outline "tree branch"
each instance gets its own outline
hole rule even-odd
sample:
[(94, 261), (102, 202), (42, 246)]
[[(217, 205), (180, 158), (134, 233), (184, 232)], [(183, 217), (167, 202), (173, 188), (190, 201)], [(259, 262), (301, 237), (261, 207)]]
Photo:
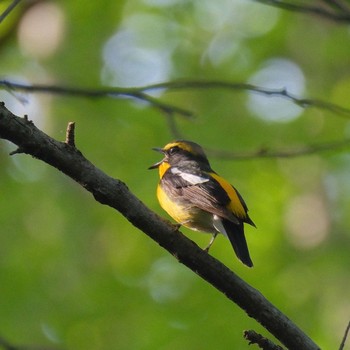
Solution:
[[(292, 2), (277, 0), (253, 0), (259, 2), (263, 4), (270, 5), (282, 9), (295, 12), (310, 14), (316, 15), (337, 22), (346, 23), (350, 22), (350, 14), (348, 11), (344, 11), (344, 7), (339, 10), (341, 11), (334, 11), (324, 8), (320, 6), (312, 6), (306, 5), (302, 3), (298, 4)], [(333, 0), (334, 4), (339, 3), (341, 2)]]
[(248, 160), (262, 158), (291, 158), (309, 155), (323, 152), (332, 151), (337, 151), (350, 148), (350, 139), (346, 139), (337, 141), (325, 143), (313, 144), (305, 146), (276, 150), (272, 150), (263, 147), (259, 149), (254, 151), (238, 152), (233, 152), (221, 150), (207, 149), (206, 150), (208, 153), (217, 158), (229, 160), (235, 159), (236, 160)]
[(32, 345), (14, 345), (4, 338), (0, 336), (0, 348), (6, 350), (59, 350), (59, 348), (50, 346)]
[(12, 93), (15, 91), (20, 91), (30, 93), (43, 93), (65, 95), (75, 97), (100, 98), (112, 97), (113, 98), (121, 98), (130, 97), (137, 100), (149, 103), (150, 105), (164, 113), (175, 113), (184, 117), (192, 117), (193, 113), (190, 111), (174, 105), (163, 102), (145, 93), (139, 88), (121, 88), (123, 87), (109, 88), (105, 87), (100, 89), (96, 88), (84, 88), (50, 85), (44, 85), (40, 84), (32, 85), (17, 83), (4, 80), (0, 80), (0, 86)]
[[(300, 107), (305, 109), (313, 107), (329, 111), (340, 115), (341, 116), (348, 118), (350, 117), (350, 109), (326, 101), (315, 99), (300, 98), (292, 94), (285, 88), (278, 88), (272, 89), (258, 86), (247, 83), (241, 83), (221, 81), (189, 80), (181, 80), (179, 81), (174, 81), (155, 84), (138, 88), (144, 92), (159, 89), (168, 89), (172, 91), (176, 90), (193, 89), (220, 89), (244, 91), (248, 91), (272, 97), (281, 97), (289, 100)], [(1, 87), (1, 80), (0, 85)]]
[(0, 23), (2, 23), (2, 22), (10, 13), (20, 2), (22, 0), (13, 0), (0, 16)]
[(249, 345), (253, 344), (257, 344), (261, 349), (266, 350), (285, 350), (280, 346), (275, 344), (270, 340), (257, 333), (253, 330), (249, 330), (244, 332), (244, 338), (248, 340), (249, 341)]
[(350, 320), (349, 322), (344, 333), (344, 335), (342, 341), (340, 345), (339, 350), (343, 350), (346, 342), (346, 340), (350, 330)]
[(267, 96), (284, 98), (304, 109), (309, 108), (316, 108), (329, 111), (345, 118), (350, 118), (350, 109), (323, 100), (315, 99), (300, 98), (292, 94), (285, 88), (270, 89), (246, 83), (241, 83), (221, 81), (189, 80), (183, 80), (167, 82), (139, 87), (124, 88), (118, 87), (88, 88), (81, 88), (52, 85), (43, 85), (41, 84), (31, 85), (12, 82), (5, 80), (0, 80), (0, 86), (12, 93), (15, 91), (20, 91), (30, 93), (44, 93), (66, 95), (76, 97), (99, 98), (113, 97), (114, 98), (123, 98), (127, 97), (146, 102), (167, 115), (172, 114), (177, 114), (184, 117), (193, 117), (194, 113), (188, 110), (162, 101), (147, 94), (148, 91), (163, 90), (167, 90), (171, 91), (197, 89), (219, 89), (243, 91), (249, 91)]
[(349, 14), (350, 14), (350, 11), (349, 4), (342, 0), (323, 0), (323, 2), (329, 6), (334, 7), (332, 8), (337, 8), (337, 9)]
[(217, 289), (243, 309), (249, 316), (254, 318), (260, 323), (289, 349), (310, 350), (320, 349), (314, 342), (272, 304), (258, 291), (244, 281), (219, 261), (205, 252), (194, 243), (179, 232), (176, 227), (158, 216), (144, 205), (140, 200), (131, 193), (122, 181), (110, 177), (97, 168), (83, 156), (81, 152), (68, 143), (56, 141), (35, 127), (32, 122), (14, 115), (1, 104), (0, 109), (0, 138), (6, 139), (17, 145), (21, 152), (28, 154), (58, 169), (77, 182), (92, 194), (96, 200), (117, 210), (133, 224), (178, 259), (178, 261), (185, 265)]
[[(167, 82), (140, 87), (128, 88), (122, 88), (116, 87), (95, 89), (68, 87), (52, 85), (30, 85), (11, 82), (4, 80), (0, 80), (0, 85), (11, 92), (18, 91), (30, 93), (45, 93), (65, 95), (77, 97), (98, 98), (112, 97), (122, 98), (129, 97), (147, 102), (152, 106), (163, 112), (166, 118), (170, 132), (177, 139), (184, 138), (176, 124), (176, 114), (186, 117), (193, 117), (192, 111), (163, 102), (147, 94), (148, 91), (163, 90), (167, 90), (171, 91), (195, 89), (221, 89), (243, 91), (248, 91), (268, 96), (279, 97), (287, 99), (293, 103), (303, 108), (309, 108), (313, 107), (329, 111), (345, 118), (350, 118), (350, 109), (328, 102), (316, 99), (309, 99), (296, 97), (284, 88), (280, 89), (272, 89), (256, 86), (251, 84), (220, 81), (183, 80)], [(249, 152), (231, 152), (219, 150), (210, 150), (207, 151), (218, 158), (227, 159), (240, 159), (242, 160), (260, 158), (288, 158), (302, 156), (326, 151), (342, 149), (349, 147), (350, 139), (346, 139), (332, 142), (317, 144), (281, 150), (271, 150), (263, 147), (257, 150)], [(20, 153), (21, 149), (15, 151), (15, 153)]]

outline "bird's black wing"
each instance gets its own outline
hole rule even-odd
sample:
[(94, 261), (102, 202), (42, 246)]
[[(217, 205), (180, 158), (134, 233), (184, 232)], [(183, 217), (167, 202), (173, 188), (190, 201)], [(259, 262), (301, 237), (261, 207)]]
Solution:
[(228, 195), (218, 182), (213, 179), (208, 173), (202, 172), (191, 173), (179, 172), (170, 173), (170, 172), (165, 173), (162, 179), (162, 186), (169, 192), (170, 192), (175, 200), (190, 202), (194, 206), (206, 211), (210, 212), (237, 224), (241, 221), (226, 207), (230, 203), (230, 199)]

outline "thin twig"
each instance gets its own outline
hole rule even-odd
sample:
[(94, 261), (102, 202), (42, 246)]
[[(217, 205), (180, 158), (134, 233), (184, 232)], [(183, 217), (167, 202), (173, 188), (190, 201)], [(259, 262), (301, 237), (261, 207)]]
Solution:
[(20, 2), (22, 0), (13, 0), (12, 2), (5, 10), (0, 16), (0, 25), (2, 22), (10, 13)]
[(10, 156), (18, 154), (21, 154), (25, 152), (19, 147), (13, 151), (12, 150), (9, 154)]
[(231, 160), (233, 159), (238, 160), (244, 160), (264, 158), (290, 158), (303, 156), (329, 151), (333, 151), (342, 149), (350, 147), (350, 139), (345, 139), (343, 140), (325, 143), (315, 144), (302, 147), (282, 150), (270, 150), (266, 148), (262, 148), (249, 152), (233, 152), (221, 150), (207, 149), (208, 154), (220, 159)]
[(194, 89), (222, 89), (244, 91), (248, 91), (269, 96), (284, 98), (303, 108), (310, 108), (312, 107), (330, 111), (346, 118), (350, 118), (350, 109), (342, 106), (317, 99), (309, 99), (296, 97), (284, 88), (279, 88), (273, 89), (261, 87), (246, 83), (239, 83), (220, 81), (188, 80), (174, 81), (148, 85), (140, 87), (124, 88), (119, 87), (115, 88), (104, 87), (99, 89), (80, 88), (51, 85), (31, 85), (16, 83), (4, 80), (0, 80), (0, 85), (11, 92), (16, 91), (58, 94), (79, 97), (101, 98), (106, 97), (116, 97), (123, 98), (128, 97), (147, 102), (165, 114), (174, 113), (188, 118), (194, 115), (191, 111), (162, 101), (147, 94), (146, 92), (154, 90), (166, 89), (170, 91)]
[(337, 13), (337, 12), (330, 11), (322, 7), (304, 5), (303, 3), (298, 4), (285, 1), (277, 0), (253, 0), (259, 2), (263, 4), (270, 5), (282, 9), (297, 12), (309, 14), (313, 14), (324, 18), (338, 22), (344, 22), (342, 23), (350, 22), (350, 14), (347, 12), (343, 13), (341, 12)]
[(2, 337), (0, 337), (0, 347), (4, 349), (5, 350), (17, 350), (17, 348), (11, 344), (5, 339)]
[(323, 0), (324, 3), (330, 6), (335, 7), (344, 12), (349, 14), (350, 13), (350, 9), (348, 5), (349, 4), (347, 4), (341, 0)]
[(246, 83), (239, 83), (220, 81), (198, 81), (185, 80), (181, 81), (173, 81), (150, 85), (138, 88), (142, 91), (145, 91), (161, 89), (168, 89), (172, 91), (176, 90), (193, 89), (219, 89), (240, 90), (244, 90), (268, 96), (281, 97), (290, 100), (295, 104), (303, 108), (309, 108), (314, 107), (330, 111), (349, 118), (350, 116), (350, 109), (331, 103), (317, 99), (312, 99), (300, 98), (288, 92), (286, 88), (278, 88), (274, 89), (262, 87)]
[(339, 350), (343, 350), (345, 345), (348, 334), (350, 330), (350, 320), (346, 328), (341, 344), (339, 348)]
[(0, 336), (0, 348), (6, 350), (59, 350), (57, 347), (41, 345), (14, 345), (12, 344), (4, 338)]
[(166, 113), (172, 112), (184, 117), (193, 117), (193, 113), (186, 109), (163, 102), (143, 92), (142, 89), (136, 88), (123, 88), (119, 87), (115, 88), (108, 88), (106, 87), (98, 89), (90, 88), (84, 88), (70, 87), (51, 85), (44, 85), (40, 84), (34, 85), (30, 85), (12, 82), (4, 80), (0, 80), (0, 85), (11, 92), (16, 91), (20, 91), (30, 93), (44, 93), (64, 95), (76, 97), (102, 98), (109, 97), (117, 97), (121, 98), (130, 97), (142, 101), (147, 102), (152, 106), (160, 110), (161, 112)]

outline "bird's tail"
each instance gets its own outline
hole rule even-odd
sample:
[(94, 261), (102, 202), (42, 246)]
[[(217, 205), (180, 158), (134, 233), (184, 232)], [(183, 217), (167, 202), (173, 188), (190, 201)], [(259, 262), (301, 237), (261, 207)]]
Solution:
[(225, 229), (227, 235), (235, 252), (237, 256), (241, 261), (244, 264), (249, 267), (253, 267), (253, 263), (250, 256), (247, 244), (244, 233), (243, 221), (237, 224), (223, 218), (222, 222)]

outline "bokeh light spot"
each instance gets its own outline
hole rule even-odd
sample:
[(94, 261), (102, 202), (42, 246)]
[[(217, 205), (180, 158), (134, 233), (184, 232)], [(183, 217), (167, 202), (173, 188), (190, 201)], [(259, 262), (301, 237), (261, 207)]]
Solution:
[(18, 40), (20, 48), (24, 54), (37, 58), (46, 58), (55, 53), (63, 40), (65, 29), (65, 22), (64, 13), (57, 3), (49, 2), (39, 2), (30, 8), (25, 14), (19, 25), (18, 32)]
[(168, 80), (172, 67), (171, 55), (177, 43), (176, 37), (172, 34), (177, 30), (170, 22), (166, 22), (162, 16), (142, 15), (135, 14), (127, 19), (116, 33), (108, 39), (104, 46), (102, 55), (104, 63), (101, 74), (101, 78), (104, 84), (110, 85), (127, 86), (141, 86)]
[(286, 212), (285, 221), (288, 237), (291, 243), (298, 248), (311, 249), (322, 243), (328, 236), (330, 227), (330, 219), (324, 198), (317, 194), (306, 194), (293, 198), (289, 203)]
[[(298, 96), (303, 94), (305, 87), (305, 80), (302, 72), (298, 65), (289, 60), (279, 58), (268, 60), (264, 65), (264, 66), (249, 79), (249, 83), (265, 88), (272, 89), (286, 89), (291, 94)], [(282, 122), (288, 122), (297, 118), (302, 113), (303, 109), (285, 98), (281, 96), (274, 96), (270, 98), (254, 93), (249, 93), (249, 98), (247, 104), (247, 106), (252, 113), (259, 118), (267, 121)]]

